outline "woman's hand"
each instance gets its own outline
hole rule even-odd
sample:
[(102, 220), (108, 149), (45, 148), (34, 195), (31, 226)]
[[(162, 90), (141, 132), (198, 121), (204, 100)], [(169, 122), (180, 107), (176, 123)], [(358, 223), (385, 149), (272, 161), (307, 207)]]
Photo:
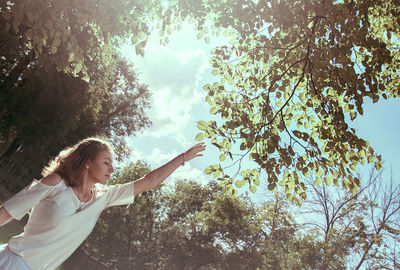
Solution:
[(203, 151), (207, 148), (206, 147), (204, 141), (193, 146), (183, 153), (183, 162), (186, 162), (191, 160), (195, 158), (196, 157), (202, 156), (203, 155), (199, 153)]

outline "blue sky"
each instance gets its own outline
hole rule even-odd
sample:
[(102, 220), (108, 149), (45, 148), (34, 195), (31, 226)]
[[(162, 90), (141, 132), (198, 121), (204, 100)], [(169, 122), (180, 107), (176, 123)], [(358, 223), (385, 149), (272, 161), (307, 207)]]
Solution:
[[(207, 44), (202, 40), (197, 40), (196, 33), (190, 25), (184, 25), (182, 31), (172, 34), (168, 46), (161, 46), (157, 35), (152, 35), (146, 48), (144, 57), (136, 56), (134, 47), (126, 46), (122, 48), (123, 54), (132, 61), (139, 72), (141, 81), (149, 85), (152, 96), (151, 103), (152, 107), (148, 112), (148, 116), (153, 123), (152, 127), (134, 137), (130, 137), (128, 141), (133, 150), (132, 160), (144, 160), (150, 164), (153, 169), (160, 166), (182, 152), (195, 143), (194, 139), (198, 131), (196, 125), (197, 121), (211, 119), (208, 104), (204, 102), (205, 93), (202, 86), (215, 80), (211, 73), (211, 69), (209, 64), (210, 50), (216, 46), (227, 42), (222, 39), (212, 40), (212, 44)], [(400, 129), (400, 122), (398, 118), (400, 114), (400, 99), (382, 100), (374, 104), (367, 99), (364, 109), (364, 114), (348, 124), (355, 128), (361, 137), (369, 141), (374, 148), (384, 159), (386, 168), (392, 169), (395, 176), (400, 176), (400, 159), (397, 153), (400, 149), (399, 135)], [(218, 162), (219, 154), (212, 145), (208, 145), (203, 157), (198, 158), (181, 167), (170, 177), (170, 181), (183, 178), (195, 180), (206, 184), (211, 178), (202, 172), (207, 166)]]
[(400, 158), (399, 154), (400, 148), (400, 99), (390, 99), (386, 100), (382, 99), (375, 104), (370, 100), (368, 98), (364, 104), (364, 115), (358, 117), (353, 121), (348, 124), (357, 130), (359, 136), (364, 139), (369, 141), (372, 146), (377, 153), (382, 155), (384, 162), (384, 166), (388, 171), (392, 170), (395, 177), (400, 178)]

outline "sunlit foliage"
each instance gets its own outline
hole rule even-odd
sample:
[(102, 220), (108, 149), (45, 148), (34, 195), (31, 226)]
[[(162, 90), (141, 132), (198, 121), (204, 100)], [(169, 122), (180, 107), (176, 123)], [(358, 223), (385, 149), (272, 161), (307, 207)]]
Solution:
[[(210, 113), (218, 116), (223, 121), (200, 121), (197, 126), (201, 131), (195, 139), (200, 140), (207, 139), (220, 150), (220, 163), (208, 167), (205, 172), (211, 174), (234, 192), (234, 187), (239, 188), (247, 184), (253, 193), (261, 180), (266, 181), (270, 190), (280, 188), (285, 191), (289, 200), (294, 200), (299, 204), (308, 196), (303, 180), (311, 175), (315, 176), (315, 186), (325, 182), (355, 192), (360, 184), (354, 173), (360, 165), (370, 163), (378, 169), (382, 166), (381, 157), (373, 150), (368, 141), (359, 137), (354, 129), (349, 127), (348, 122), (363, 114), (363, 105), (366, 99), (376, 102), (380, 99), (399, 97), (399, 17), (400, 13), (398, 1), (278, 1), (219, 1), (215, 3), (203, 1), (203, 9), (216, 13), (211, 20), (214, 28), (231, 40), (229, 45), (214, 48), (211, 62), (216, 82), (203, 86), (207, 94), (206, 100), (210, 105)], [(249, 169), (245, 159), (250, 161), (254, 169)], [(232, 161), (232, 166), (226, 166), (228, 159)]]

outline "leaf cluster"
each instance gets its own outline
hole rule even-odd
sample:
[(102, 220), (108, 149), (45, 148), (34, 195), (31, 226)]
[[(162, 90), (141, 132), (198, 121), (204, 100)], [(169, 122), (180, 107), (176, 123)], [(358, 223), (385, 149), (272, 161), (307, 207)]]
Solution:
[[(270, 190), (282, 187), (290, 201), (294, 200), (299, 204), (308, 197), (304, 179), (315, 175), (315, 186), (323, 182), (337, 186), (355, 193), (360, 185), (355, 173), (359, 166), (370, 163), (378, 169), (382, 167), (382, 159), (372, 148), (368, 142), (358, 136), (355, 129), (349, 127), (348, 122), (363, 114), (363, 105), (366, 97), (376, 102), (380, 99), (398, 97), (398, 73), (399, 63), (398, 44), (395, 40), (400, 36), (397, 17), (399, 12), (395, 1), (338, 1), (334, 2), (320, 1), (242, 1), (228, 4), (223, 1), (209, 8), (210, 12), (214, 11), (215, 16), (212, 22), (215, 27), (224, 27), (224, 34), (231, 39), (230, 44), (216, 48), (212, 52), (211, 66), (217, 82), (203, 86), (207, 93), (206, 100), (210, 106), (210, 113), (219, 116), (220, 121), (199, 121), (198, 126), (201, 132), (197, 135), (196, 140), (208, 139), (221, 152), (220, 163), (229, 157), (233, 164), (225, 167), (220, 164), (211, 165), (205, 171), (228, 186), (242, 187), (245, 181), (253, 191), (263, 174)], [(246, 173), (247, 168), (241, 169), (245, 158), (257, 167), (250, 173)], [(237, 172), (231, 170), (235, 164)]]

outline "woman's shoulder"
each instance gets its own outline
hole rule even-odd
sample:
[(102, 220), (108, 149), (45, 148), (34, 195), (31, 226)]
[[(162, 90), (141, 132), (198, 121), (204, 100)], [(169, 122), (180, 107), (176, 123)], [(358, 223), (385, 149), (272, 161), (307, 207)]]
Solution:
[(50, 186), (55, 186), (59, 184), (62, 180), (62, 178), (59, 174), (55, 173), (52, 173), (47, 176), (46, 176), (39, 180), (40, 183)]

